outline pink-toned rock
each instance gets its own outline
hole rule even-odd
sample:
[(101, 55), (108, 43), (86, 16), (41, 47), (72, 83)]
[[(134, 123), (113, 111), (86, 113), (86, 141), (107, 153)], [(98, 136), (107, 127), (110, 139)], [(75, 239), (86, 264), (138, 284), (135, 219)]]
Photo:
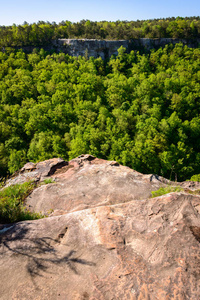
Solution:
[(193, 191), (199, 189), (200, 191), (200, 182), (190, 181), (185, 181), (181, 183), (178, 184), (185, 189), (188, 189)]
[(34, 221), (21, 222), (0, 230), (1, 245), (0, 250), (0, 275), (1, 281), (0, 290), (1, 300), (14, 299), (37, 299), (46, 300), (63, 299), (67, 300), (82, 299), (99, 300), (122, 299), (147, 299), (151, 300), (158, 299), (164, 300), (169, 299), (199, 299), (200, 289), (200, 217), (193, 203), (197, 203), (199, 197), (180, 193), (173, 193), (161, 197), (144, 200), (135, 200), (125, 203), (93, 208)]
[(7, 179), (6, 186), (7, 186), (15, 184), (21, 184), (27, 181), (35, 181), (35, 182), (44, 180), (47, 176), (51, 176), (57, 170), (68, 164), (67, 162), (60, 158), (53, 158), (36, 164), (29, 162), (26, 164), (24, 166), (20, 171), (15, 174), (8, 180)]
[(44, 185), (34, 190), (32, 194), (27, 199), (27, 207), (32, 210), (37, 212), (48, 213), (54, 210), (56, 215), (78, 210), (100, 206), (126, 202), (136, 199), (138, 200), (150, 197), (152, 190), (156, 190), (160, 187), (165, 185), (162, 178), (154, 175), (144, 175), (129, 168), (120, 165), (116, 162), (96, 158), (90, 155), (82, 155), (77, 158), (69, 161), (67, 165), (55, 171), (51, 177), (55, 179), (55, 183)]
[(7, 300), (35, 299), (40, 300), (112, 300), (116, 299), (131, 300), (183, 300), (190, 299), (197, 300), (200, 296), (200, 196), (189, 194), (185, 192), (168, 194), (157, 198), (150, 198), (151, 191), (170, 184), (182, 185), (187, 190), (195, 189), (199, 184), (188, 183), (173, 183), (156, 175), (144, 175), (121, 165), (116, 162), (111, 162), (88, 155), (82, 155), (68, 162), (58, 159), (53, 159), (33, 165), (29, 164), (24, 166), (15, 180), (26, 174), (32, 174), (34, 179), (53, 178), (55, 183), (40, 186), (27, 198), (26, 205), (36, 211), (41, 211), (45, 213), (53, 209), (51, 216), (40, 220), (21, 222), (14, 224), (0, 225), (0, 300)]
[(29, 172), (30, 172), (36, 169), (37, 167), (37, 165), (36, 164), (32, 162), (29, 162), (25, 164), (20, 171), (20, 173)]

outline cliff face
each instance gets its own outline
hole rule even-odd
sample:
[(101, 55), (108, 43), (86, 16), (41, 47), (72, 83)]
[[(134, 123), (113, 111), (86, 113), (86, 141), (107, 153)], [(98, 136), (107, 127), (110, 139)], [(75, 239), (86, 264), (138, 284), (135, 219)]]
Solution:
[[(142, 49), (148, 51), (152, 49), (158, 49), (159, 47), (163, 47), (167, 44), (171, 44), (175, 45), (175, 44), (180, 42), (189, 47), (194, 48), (198, 47), (200, 43), (200, 39), (191, 40), (187, 39), (179, 39), (163, 38), (157, 39), (139, 38), (141, 39), (125, 40), (114, 41), (106, 40), (100, 40), (78, 39), (59, 39), (52, 42), (52, 45), (41, 47), (48, 51), (54, 50), (57, 52), (63, 52), (68, 54), (72, 56), (83, 56), (87, 55), (88, 57), (92, 56), (96, 58), (100, 57), (103, 59), (109, 58), (113, 55), (117, 55), (118, 54), (117, 50), (122, 46), (126, 48), (127, 52), (129, 52), (132, 50), (140, 50)], [(24, 47), (23, 49), (28, 52), (32, 51), (34, 47)]]
[(189, 47), (198, 47), (199, 43), (200, 43), (200, 39), (196, 40), (177, 39), (165, 38), (158, 39), (154, 39), (140, 38), (142, 39), (126, 40), (117, 41), (101, 40), (95, 40), (63, 39), (54, 42), (54, 46), (59, 50), (67, 53), (72, 56), (80, 56), (78, 55), (84, 56), (86, 52), (88, 56), (101, 57), (102, 59), (109, 58), (113, 55), (117, 55), (118, 54), (117, 50), (122, 46), (126, 48), (127, 52), (134, 50), (145, 49), (143, 50), (149, 51), (152, 49), (158, 49), (159, 47), (163, 47), (167, 44), (171, 44), (175, 45), (175, 44), (180, 42)]
[[(0, 276), (1, 280), (0, 291), (0, 299), (48, 299), (82, 300), (86, 299), (95, 300), (126, 299), (138, 300), (145, 299), (198, 299), (200, 294), (200, 197), (183, 192), (169, 194), (155, 198), (150, 198), (150, 191), (174, 183), (153, 175), (144, 175), (114, 162), (110, 162), (87, 155), (83, 155), (67, 163), (60, 159), (54, 159), (36, 164), (26, 164), (18, 174), (10, 180), (8, 184), (19, 182), (29, 179), (40, 181), (46, 178), (50, 178), (56, 182), (38, 188), (28, 197), (26, 205), (32, 209), (45, 212), (50, 209), (54, 210), (50, 217), (39, 220), (22, 222), (14, 224), (0, 225)], [(187, 182), (187, 191), (191, 186), (194, 190), (199, 186)]]

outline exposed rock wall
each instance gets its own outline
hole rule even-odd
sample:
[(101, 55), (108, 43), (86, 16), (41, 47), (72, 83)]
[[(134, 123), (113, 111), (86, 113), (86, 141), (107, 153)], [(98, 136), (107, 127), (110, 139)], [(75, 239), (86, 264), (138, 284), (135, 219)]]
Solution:
[[(100, 57), (103, 59), (109, 58), (113, 55), (117, 55), (118, 54), (117, 50), (122, 46), (126, 48), (127, 52), (129, 52), (132, 50), (144, 50), (149, 51), (152, 49), (158, 49), (159, 47), (163, 47), (167, 44), (171, 44), (175, 45), (175, 44), (180, 42), (189, 47), (194, 48), (198, 47), (200, 44), (200, 39), (181, 39), (163, 38), (157, 39), (139, 38), (141, 39), (125, 40), (105, 40), (83, 39), (60, 39), (52, 41), (52, 45), (41, 47), (48, 51), (54, 50), (57, 52), (63, 52), (68, 54), (72, 56), (82, 56), (87, 55), (88, 57), (92, 56), (96, 58)], [(34, 47), (24, 47), (23, 49), (28, 52), (32, 51)]]
[(200, 43), (200, 39), (191, 40), (181, 39), (163, 38), (157, 39), (139, 38), (141, 39), (125, 40), (112, 41), (110, 40), (99, 40), (77, 39), (60, 39), (53, 42), (53, 45), (60, 51), (66, 52), (72, 56), (79, 56), (79, 55), (83, 56), (87, 53), (88, 56), (99, 57), (99, 56), (103, 59), (110, 57), (118, 54), (117, 50), (122, 46), (126, 48), (127, 52), (129, 52), (132, 50), (139, 50), (143, 49), (148, 51), (154, 48), (157, 49), (160, 47), (164, 47), (167, 44), (171, 44), (175, 45), (175, 44), (180, 42), (189, 47), (193, 48), (197, 47)]

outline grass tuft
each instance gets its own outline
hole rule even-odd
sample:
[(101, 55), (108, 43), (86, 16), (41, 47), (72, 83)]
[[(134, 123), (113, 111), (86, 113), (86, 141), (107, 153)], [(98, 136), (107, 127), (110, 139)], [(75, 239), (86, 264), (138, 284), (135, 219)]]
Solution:
[(43, 182), (45, 184), (55, 183), (54, 179), (50, 178), (46, 178), (48, 179), (44, 179)]
[(164, 195), (165, 194), (167, 194), (173, 192), (180, 192), (184, 190), (180, 187), (168, 186), (166, 187), (162, 187), (155, 191), (153, 191), (151, 192), (152, 196), (152, 198)]

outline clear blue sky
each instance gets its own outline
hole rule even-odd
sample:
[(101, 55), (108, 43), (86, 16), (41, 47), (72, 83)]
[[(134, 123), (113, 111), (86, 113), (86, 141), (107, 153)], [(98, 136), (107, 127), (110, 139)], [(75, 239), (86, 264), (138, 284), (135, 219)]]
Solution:
[(100, 0), (31, 0), (0, 0), (0, 25), (23, 24), (24, 20), (29, 23), (38, 22), (39, 20), (59, 23), (63, 20), (68, 20), (73, 22), (77, 22), (83, 19), (88, 19), (93, 21), (108, 20), (106, 21), (127, 20), (141, 20), (157, 18), (175, 17), (179, 16), (183, 17), (188, 16), (200, 16), (200, 0)]

